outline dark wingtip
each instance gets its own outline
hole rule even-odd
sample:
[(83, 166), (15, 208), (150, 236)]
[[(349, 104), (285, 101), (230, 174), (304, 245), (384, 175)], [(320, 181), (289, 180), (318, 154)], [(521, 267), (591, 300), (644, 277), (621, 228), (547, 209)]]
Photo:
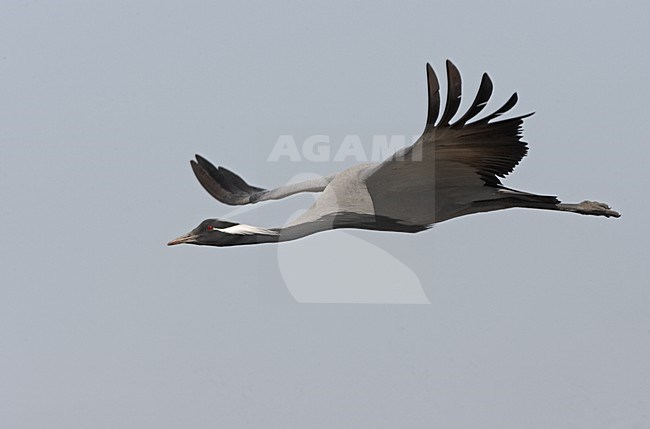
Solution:
[(252, 193), (262, 191), (265, 189), (250, 185), (242, 178), (238, 175), (224, 167), (221, 166), (218, 168), (223, 177), (228, 183), (236, 188), (236, 190), (242, 191), (248, 193)]
[(196, 161), (192, 160), (190, 162), (191, 167), (197, 178), (201, 183), (201, 175), (208, 175), (204, 168), (198, 163)]
[(426, 63), (426, 67), (427, 79), (428, 97), (427, 120), (426, 119), (425, 129), (434, 127), (438, 117), (440, 106), (439, 83), (436, 75), (430, 63)]
[(469, 121), (476, 117), (486, 106), (492, 94), (493, 88), (493, 84), (488, 74), (487, 73), (483, 73), (479, 87), (474, 100), (471, 105), (463, 116), (455, 122), (452, 126), (457, 128), (465, 125)]
[(493, 88), (493, 83), (491, 79), (488, 74), (489, 73), (483, 73), (480, 86), (484, 86), (482, 85), (489, 86), (492, 90)]
[(198, 154), (195, 154), (195, 157), (198, 163), (199, 162), (201, 164), (205, 163), (209, 163), (209, 161), (205, 158)]
[[(511, 110), (516, 104), (518, 100), (518, 94), (515, 92), (506, 102), (504, 105), (491, 114), (475, 122), (477, 123), (481, 123), (485, 124)], [(523, 117), (518, 117), (521, 118)]]
[(456, 66), (449, 60), (446, 61), (447, 77), (447, 98), (444, 110), (438, 126), (448, 126), (450, 121), (457, 112), (460, 105), (462, 92), (462, 81), (460, 73)]
[(216, 199), (227, 204), (231, 204), (229, 197), (230, 192), (223, 187), (221, 183), (212, 176), (209, 171), (200, 164), (191, 160), (191, 167), (198, 181), (207, 192)]
[(451, 60), (447, 59), (446, 62), (446, 68), (448, 72), (450, 71), (453, 73), (459, 74), (458, 68), (455, 65)]

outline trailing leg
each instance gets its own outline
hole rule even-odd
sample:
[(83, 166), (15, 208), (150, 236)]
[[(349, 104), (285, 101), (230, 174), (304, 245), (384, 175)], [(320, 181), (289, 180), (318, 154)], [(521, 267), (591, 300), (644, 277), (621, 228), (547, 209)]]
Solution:
[(620, 217), (619, 213), (611, 209), (608, 204), (586, 200), (576, 204), (564, 203), (555, 204), (558, 211), (567, 211), (586, 215), (590, 215), (612, 217)]

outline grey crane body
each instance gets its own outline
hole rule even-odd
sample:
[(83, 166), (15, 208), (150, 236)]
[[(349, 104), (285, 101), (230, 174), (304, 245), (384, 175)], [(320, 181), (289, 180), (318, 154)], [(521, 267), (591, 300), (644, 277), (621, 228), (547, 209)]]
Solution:
[(438, 79), (427, 63), (429, 102), (427, 122), (422, 136), (412, 145), (396, 153), (383, 162), (359, 164), (333, 175), (268, 190), (250, 185), (239, 176), (223, 167), (216, 167), (198, 154), (191, 165), (198, 180), (209, 193), (218, 200), (229, 205), (239, 205), (279, 199), (302, 192), (323, 192), (308, 210), (294, 221), (282, 228), (263, 228), (215, 219), (207, 219), (192, 231), (168, 243), (172, 245), (183, 243), (201, 245), (224, 246), (277, 242), (297, 239), (317, 232), (340, 228), (351, 228), (403, 232), (420, 232), (439, 222), (465, 215), (517, 207), (572, 212), (587, 215), (614, 217), (621, 216), (606, 204), (590, 201), (574, 204), (562, 204), (555, 196), (537, 195), (504, 187), (499, 179), (512, 171), (527, 152), (527, 144), (521, 141), (521, 128), (525, 115), (507, 119), (494, 120), (514, 107), (517, 101), (516, 93), (499, 109), (481, 119), (475, 119), (491, 96), (492, 82), (484, 73), (476, 98), (465, 114), (451, 124), (451, 119), (456, 115), (461, 99), (461, 80), (457, 68), (447, 60), (447, 100), (439, 122), (440, 99)]

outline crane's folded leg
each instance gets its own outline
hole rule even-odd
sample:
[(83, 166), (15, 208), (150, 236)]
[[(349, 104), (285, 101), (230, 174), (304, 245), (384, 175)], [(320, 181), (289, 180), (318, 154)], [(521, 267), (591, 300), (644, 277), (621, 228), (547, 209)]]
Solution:
[(620, 217), (619, 213), (611, 209), (611, 208), (608, 204), (586, 200), (576, 204), (562, 203), (556, 204), (556, 209), (560, 211), (567, 211), (587, 215), (591, 215), (611, 217)]
[(619, 213), (611, 209), (609, 205), (599, 202), (586, 200), (580, 203), (562, 203), (555, 196), (539, 195), (525, 192), (503, 187), (499, 187), (493, 192), (490, 199), (476, 201), (472, 203), (472, 208), (468, 213), (490, 211), (511, 208), (527, 208), (560, 211), (564, 211), (587, 215), (611, 217), (620, 217)]

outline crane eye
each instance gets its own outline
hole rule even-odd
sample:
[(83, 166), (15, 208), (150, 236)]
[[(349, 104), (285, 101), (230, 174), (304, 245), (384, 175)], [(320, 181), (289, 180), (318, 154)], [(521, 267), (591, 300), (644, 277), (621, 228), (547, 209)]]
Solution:
[(213, 226), (209, 225), (208, 224), (207, 229), (208, 231), (212, 231), (214, 229)]

